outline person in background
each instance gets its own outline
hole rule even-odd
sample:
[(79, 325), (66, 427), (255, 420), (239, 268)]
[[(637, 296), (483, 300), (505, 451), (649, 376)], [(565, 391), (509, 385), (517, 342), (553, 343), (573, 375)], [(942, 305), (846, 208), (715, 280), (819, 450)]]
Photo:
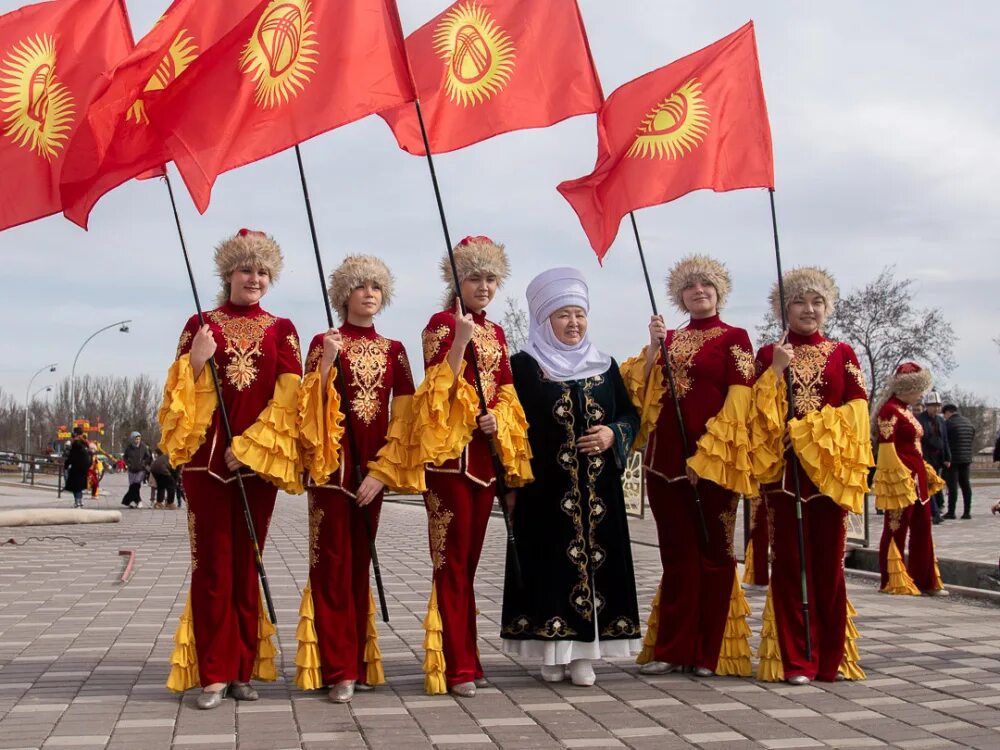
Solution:
[(104, 466), (97, 454), (96, 448), (92, 446), (89, 449), (91, 457), (91, 464), (88, 473), (88, 487), (90, 490), (92, 499), (99, 497), (99, 487), (104, 471)]
[(157, 509), (175, 509), (175, 486), (173, 470), (169, 462), (169, 457), (164, 453), (158, 450), (154, 450), (154, 459), (151, 466), (151, 478), (150, 485), (155, 487), (155, 502), (153, 507)]
[(134, 430), (130, 435), (130, 441), (123, 454), (123, 458), (128, 474), (129, 487), (121, 502), (124, 507), (138, 508), (141, 503), (140, 489), (152, 461), (152, 455), (150, 449), (142, 440), (141, 434)]
[(82, 427), (73, 427), (72, 433), (73, 437), (70, 442), (70, 446), (66, 456), (64, 469), (66, 474), (65, 489), (73, 494), (74, 502), (74, 508), (83, 508), (83, 492), (87, 488), (88, 474), (91, 466), (92, 458), (87, 440)]
[[(923, 429), (923, 435), (921, 442), (924, 458), (939, 475), (951, 466), (951, 456), (946, 433), (946, 426), (945, 419), (941, 415), (941, 398), (937, 392), (931, 391), (924, 399), (924, 410), (916, 416)], [(938, 491), (931, 499), (932, 523), (936, 525), (942, 522), (942, 513), (944, 506), (944, 496), (943, 491)]]
[(947, 440), (951, 456), (951, 464), (944, 476), (948, 489), (948, 512), (943, 517), (947, 519), (955, 519), (958, 490), (961, 486), (963, 501), (963, 510), (962, 521), (971, 519), (972, 490), (970, 480), (970, 472), (976, 428), (968, 418), (961, 414), (957, 406), (953, 404), (946, 404), (943, 411), (947, 426)]

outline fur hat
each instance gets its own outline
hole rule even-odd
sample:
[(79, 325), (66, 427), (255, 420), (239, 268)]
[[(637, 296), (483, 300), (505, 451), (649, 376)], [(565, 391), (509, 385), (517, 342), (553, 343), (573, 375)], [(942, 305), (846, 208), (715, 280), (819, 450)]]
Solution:
[(283, 259), (280, 248), (272, 238), (263, 232), (242, 228), (233, 236), (225, 240), (218, 245), (215, 252), (215, 261), (217, 273), (222, 283), (222, 287), (217, 300), (220, 305), (229, 300), (231, 288), (229, 278), (233, 271), (246, 266), (267, 269), (272, 284), (278, 281), (283, 267)]
[(368, 282), (378, 285), (382, 292), (382, 308), (391, 304), (394, 288), (395, 278), (382, 260), (374, 256), (358, 254), (346, 256), (342, 263), (330, 275), (329, 295), (331, 303), (338, 312), (342, 321), (347, 319), (347, 303), (352, 291)]
[[(796, 298), (808, 292), (812, 292), (821, 296), (826, 304), (826, 319), (830, 319), (833, 314), (839, 299), (839, 290), (832, 276), (824, 269), (817, 267), (801, 267), (787, 271), (783, 275), (786, 306)], [(782, 320), (782, 316), (779, 286), (776, 281), (772, 287), (769, 298), (773, 314), (778, 321)]]
[(731, 290), (731, 280), (725, 265), (708, 256), (693, 254), (679, 260), (671, 270), (667, 278), (667, 287), (668, 295), (678, 310), (685, 313), (689, 312), (683, 302), (683, 290), (694, 281), (700, 281), (710, 284), (717, 290), (717, 307), (720, 311), (724, 306)]
[[(467, 236), (455, 246), (454, 253), (460, 283), (476, 273), (496, 276), (498, 288), (503, 285), (509, 275), (509, 263), (503, 244), (497, 244), (487, 236)], [(449, 257), (445, 255), (440, 264), (441, 279), (448, 285), (444, 298), (444, 308), (450, 308), (455, 300), (454, 280)]]
[(931, 371), (927, 368), (922, 368), (914, 362), (904, 362), (897, 367), (888, 388), (891, 394), (925, 393), (931, 386), (933, 380)]

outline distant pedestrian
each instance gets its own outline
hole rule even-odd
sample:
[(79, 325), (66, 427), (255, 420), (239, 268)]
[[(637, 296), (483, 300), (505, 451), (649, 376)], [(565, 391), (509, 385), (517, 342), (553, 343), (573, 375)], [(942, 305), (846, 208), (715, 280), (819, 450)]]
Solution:
[(74, 501), (74, 508), (83, 508), (82, 494), (87, 487), (88, 476), (92, 459), (87, 440), (81, 427), (74, 427), (72, 433), (73, 437), (67, 452), (64, 466), (66, 474), (65, 489), (73, 494)]
[(91, 464), (88, 473), (88, 487), (90, 490), (92, 499), (99, 497), (99, 487), (104, 472), (104, 468), (103, 464), (99, 458), (95, 447), (91, 446), (89, 450), (91, 458)]
[(140, 432), (134, 431), (130, 435), (130, 442), (123, 454), (123, 458), (128, 474), (129, 487), (121, 503), (124, 507), (138, 508), (141, 503), (140, 490), (152, 460), (150, 448), (142, 441)]
[(154, 459), (151, 465), (151, 486), (155, 483), (155, 502), (153, 507), (157, 509), (175, 509), (175, 483), (173, 471), (167, 455), (158, 450), (154, 450)]
[(943, 410), (944, 417), (947, 422), (947, 438), (951, 455), (951, 464), (944, 476), (948, 489), (948, 511), (944, 518), (954, 520), (957, 502), (958, 488), (961, 487), (963, 499), (963, 520), (971, 520), (971, 510), (972, 492), (970, 480), (970, 469), (973, 456), (973, 445), (976, 432), (976, 428), (970, 420), (959, 412), (958, 407), (953, 404), (946, 404)]
[[(916, 416), (923, 430), (921, 441), (924, 458), (939, 475), (951, 465), (951, 456), (946, 433), (946, 424), (944, 418), (941, 414), (942, 402), (939, 394), (932, 390), (924, 399), (924, 410)], [(932, 496), (931, 501), (932, 523), (937, 524), (941, 523), (944, 504), (944, 495), (942, 490)]]

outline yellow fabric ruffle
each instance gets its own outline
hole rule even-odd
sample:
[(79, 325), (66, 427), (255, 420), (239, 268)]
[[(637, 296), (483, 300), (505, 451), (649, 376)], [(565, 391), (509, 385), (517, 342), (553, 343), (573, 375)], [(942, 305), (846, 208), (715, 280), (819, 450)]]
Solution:
[[(427, 368), (423, 381), (414, 394), (412, 404), (414, 432), (420, 436), (419, 466), (427, 463), (438, 465), (458, 457), (469, 442), (477, 425), (478, 401), (475, 388), (462, 377), (457, 380), (446, 360)], [(456, 391), (452, 395), (453, 385)]]
[(432, 583), (432, 587), (426, 617), (423, 624), (425, 635), (423, 643), (425, 651), (425, 656), (422, 667), (425, 677), (425, 692), (430, 695), (447, 694), (447, 685), (445, 671), (446, 666), (443, 650), (443, 624), (437, 604), (436, 584)]
[(418, 429), (414, 423), (413, 396), (401, 395), (393, 398), (391, 406), (391, 416), (385, 443), (379, 451), (375, 459), (368, 463), (368, 474), (377, 479), (390, 488), (399, 492), (420, 494), (426, 491), (424, 467), (422, 463)]
[(642, 649), (636, 660), (636, 663), (642, 665), (654, 660), (654, 652), (656, 641), (658, 636), (659, 616), (658, 612), (660, 601), (662, 582), (658, 587), (650, 606), (650, 613), (647, 623), (646, 632), (643, 639)]
[(924, 465), (926, 473), (928, 490), (928, 496), (931, 497), (944, 489), (946, 484), (942, 477), (940, 477), (932, 466), (925, 462)]
[(258, 639), (254, 665), (252, 673), (252, 679), (264, 681), (273, 681), (277, 679), (278, 675), (274, 659), (278, 652), (273, 642), (273, 638), (276, 634), (276, 629), (269, 619), (262, 591), (259, 595), (258, 612)]
[(742, 580), (743, 583), (750, 584), (755, 584), (755, 578), (756, 580), (753, 558), (754, 551), (753, 548), (753, 540), (751, 539), (746, 546), (744, 564), (744, 574)]
[(749, 419), (750, 455), (753, 476), (759, 484), (769, 484), (780, 481), (784, 468), (784, 455), (783, 438), (786, 427), (787, 405), (787, 394), (784, 384), (769, 366), (758, 379), (752, 389), (752, 399)]
[(296, 668), (296, 674), (294, 684), (302, 690), (316, 690), (324, 686), (321, 671), (321, 661), (318, 645), (318, 636), (315, 626), (315, 613), (310, 583), (307, 583), (301, 601), (299, 611), (300, 620), (296, 632), (297, 648), (295, 660)]
[(735, 493), (750, 496), (758, 495), (758, 486), (754, 480), (750, 457), (750, 436), (748, 430), (748, 423), (752, 399), (752, 388), (742, 385), (731, 385), (721, 410), (706, 422), (705, 432), (697, 442), (694, 455), (686, 462), (699, 476)]
[(366, 629), (366, 637), (364, 653), (364, 659), (366, 667), (365, 683), (371, 686), (381, 685), (386, 683), (383, 667), (382, 656), (378, 641), (378, 634), (376, 620), (376, 611), (374, 597), (369, 588), (369, 608)]
[(209, 367), (205, 366), (197, 381), (194, 380), (189, 354), (184, 354), (171, 365), (164, 388), (162, 404), (158, 413), (158, 418), (161, 429), (161, 439), (157, 447), (168, 456), (171, 466), (178, 467), (188, 463), (204, 442), (217, 404), (217, 398)]
[(174, 637), (175, 646), (170, 658), (171, 668), (166, 684), (167, 688), (175, 692), (182, 692), (200, 685), (197, 653), (194, 636), (190, 592), (186, 604), (178, 623)]
[(911, 472), (902, 462), (893, 443), (879, 443), (878, 459), (873, 484), (876, 508), (883, 510), (901, 510), (913, 504), (916, 498), (916, 485)]
[(667, 391), (662, 365), (662, 353), (658, 353), (648, 379), (644, 378), (648, 346), (645, 346), (639, 355), (628, 359), (620, 365), (619, 369), (630, 397), (640, 416), (640, 429), (633, 446), (633, 450), (640, 450), (645, 447), (650, 435), (656, 427), (663, 406), (663, 396)]
[(906, 569), (903, 559), (894, 541), (891, 539), (887, 553), (887, 564), (888, 580), (886, 586), (880, 590), (884, 593), (902, 595), (912, 595), (919, 596), (921, 593)]
[(233, 437), (232, 450), (237, 459), (256, 473), (279, 488), (293, 494), (303, 493), (301, 460), (298, 445), (299, 439), (297, 397), (300, 379), (298, 375), (286, 373), (279, 376), (275, 386), (273, 397), (255, 422), (241, 435)]
[(730, 604), (725, 629), (715, 672), (719, 677), (729, 675), (747, 677), (752, 676), (751, 653), (749, 642), (751, 632), (746, 620), (751, 611), (734, 570)]
[(848, 598), (847, 603), (847, 618), (844, 655), (838, 672), (847, 680), (864, 680), (867, 676), (859, 664), (860, 658), (856, 643), (859, 634), (853, 620), (858, 614)]
[(768, 682), (780, 682), (784, 680), (784, 671), (773, 606), (771, 589), (769, 585), (767, 593), (762, 619), (761, 640), (758, 649), (758, 664), (756, 678), (761, 681)]
[(508, 384), (500, 387), (497, 402), (493, 409), (497, 422), (497, 431), (495, 439), (498, 454), (506, 473), (506, 483), (508, 487), (517, 488), (533, 481), (534, 477), (531, 470), (530, 461), (532, 454), (528, 438), (528, 425), (524, 411), (513, 385)]
[(855, 399), (839, 407), (825, 406), (800, 418), (791, 419), (788, 424), (792, 447), (808, 477), (822, 494), (832, 498), (837, 504), (853, 513), (863, 513), (865, 495), (868, 489), (867, 476), (873, 460), (869, 437), (870, 430), (867, 402), (863, 399)]
[(325, 485), (330, 477), (339, 468), (341, 459), (341, 446), (344, 433), (344, 416), (341, 410), (340, 392), (335, 386), (336, 365), (330, 369), (325, 396), (320, 373), (315, 371), (306, 374), (298, 388), (297, 399), (298, 429), (302, 464), (317, 485)]
[(941, 575), (936, 554), (932, 541), (932, 552), (934, 555), (934, 580), (935, 582), (934, 589), (937, 590), (945, 589)]

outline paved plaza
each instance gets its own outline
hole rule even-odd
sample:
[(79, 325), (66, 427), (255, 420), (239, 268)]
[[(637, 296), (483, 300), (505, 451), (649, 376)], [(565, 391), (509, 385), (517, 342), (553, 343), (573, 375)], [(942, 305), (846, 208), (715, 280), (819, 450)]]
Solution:
[[(264, 555), (278, 613), (281, 681), (263, 684), (259, 703), (226, 702), (213, 712), (196, 710), (193, 692), (180, 697), (164, 689), (175, 626), (186, 599), (190, 561), (184, 512), (127, 510), (118, 524), (0, 528), (0, 542), (12, 537), (23, 545), (0, 545), (0, 748), (241, 749), (324, 748), (648, 748), (949, 747), (1000, 748), (1000, 606), (966, 598), (887, 597), (868, 578), (849, 578), (849, 595), (858, 612), (859, 646), (867, 681), (794, 687), (733, 678), (643, 677), (629, 660), (599, 663), (596, 687), (542, 683), (535, 667), (503, 656), (498, 635), (504, 554), (501, 521), (492, 520), (478, 580), (482, 659), (492, 686), (470, 700), (423, 694), (421, 623), (431, 584), (422, 507), (405, 503), (386, 504), (378, 543), (390, 609), (390, 624), (380, 623), (380, 643), (389, 684), (371, 693), (359, 693), (350, 705), (330, 705), (323, 692), (303, 693), (293, 686), (297, 610), (307, 571), (307, 525), (304, 499), (280, 495)], [(1000, 547), (1000, 518), (988, 516), (986, 501), (977, 500), (974, 520), (934, 527), (940, 556), (956, 557), (966, 548), (984, 560), (996, 560)], [(634, 553), (641, 611), (645, 617), (660, 572), (651, 519), (634, 521)], [(0, 507), (70, 507), (71, 499), (56, 501), (52, 492), (0, 485)], [(87, 506), (117, 508), (123, 489), (120, 477), (110, 477), (105, 498)], [(755, 648), (759, 634), (764, 592), (748, 591)], [(135, 551), (135, 570), (128, 583), (120, 583), (125, 559), (120, 550)]]

